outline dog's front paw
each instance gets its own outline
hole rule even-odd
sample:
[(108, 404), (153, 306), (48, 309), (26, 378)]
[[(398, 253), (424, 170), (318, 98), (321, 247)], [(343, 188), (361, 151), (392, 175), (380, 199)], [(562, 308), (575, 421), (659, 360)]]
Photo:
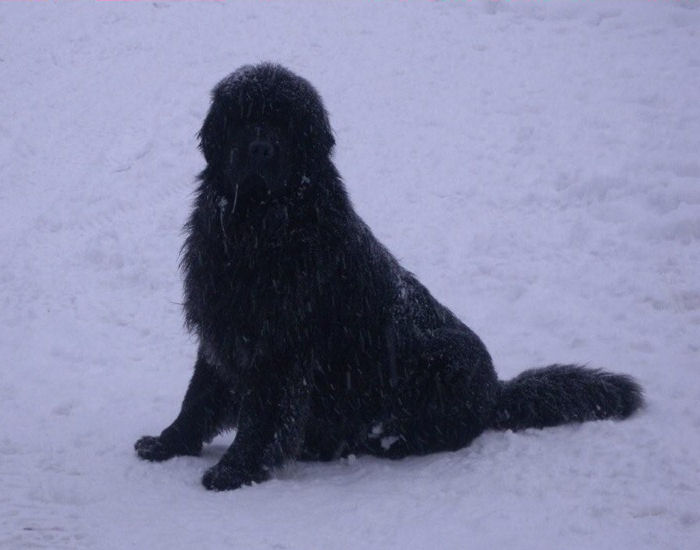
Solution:
[(166, 441), (163, 437), (144, 436), (135, 443), (134, 447), (139, 457), (146, 460), (153, 461), (163, 461), (178, 455), (194, 455), (198, 454), (199, 450), (195, 448), (189, 448)]
[(174, 450), (163, 442), (160, 437), (148, 436), (143, 436), (135, 443), (134, 447), (138, 456), (143, 459), (153, 461), (161, 461), (166, 460), (176, 455)]
[(266, 471), (261, 471), (254, 474), (247, 472), (242, 472), (227, 465), (219, 463), (207, 470), (203, 476), (202, 483), (206, 489), (211, 490), (220, 491), (237, 489), (243, 485), (249, 485), (255, 482), (259, 482), (263, 481), (269, 477)]

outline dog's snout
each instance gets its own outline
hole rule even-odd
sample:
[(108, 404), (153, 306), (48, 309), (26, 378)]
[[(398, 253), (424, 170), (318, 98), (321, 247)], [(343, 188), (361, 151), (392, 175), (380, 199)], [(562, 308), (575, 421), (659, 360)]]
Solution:
[(270, 161), (274, 155), (274, 147), (268, 140), (258, 139), (251, 142), (248, 148), (249, 157), (256, 163), (262, 163)]

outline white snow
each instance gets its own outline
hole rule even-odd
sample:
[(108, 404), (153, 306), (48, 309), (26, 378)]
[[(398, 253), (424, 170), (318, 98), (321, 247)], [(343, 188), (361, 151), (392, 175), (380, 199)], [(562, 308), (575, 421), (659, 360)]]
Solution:
[[(0, 548), (10, 548), (465, 549), (518, 548), (685, 549), (700, 548), (700, 10), (697, 1), (453, 0), (260, 1), (212, 2), (0, 2)], [(238, 66), (263, 60), (279, 61), (310, 80), (324, 97), (337, 137), (336, 161), (357, 209), (380, 239), (486, 342), (503, 379), (530, 367), (556, 362), (582, 362), (637, 376), (647, 391), (648, 407), (633, 419), (513, 433), (488, 433), (464, 450), (391, 462), (363, 456), (335, 463), (291, 465), (265, 484), (217, 494), (202, 489), (200, 475), (219, 458), (231, 436), (216, 440), (202, 455), (153, 464), (138, 460), (131, 446), (141, 434), (157, 434), (176, 414), (191, 371), (196, 345), (183, 329), (178, 254), (196, 173), (204, 166), (195, 137), (208, 106), (210, 88)]]

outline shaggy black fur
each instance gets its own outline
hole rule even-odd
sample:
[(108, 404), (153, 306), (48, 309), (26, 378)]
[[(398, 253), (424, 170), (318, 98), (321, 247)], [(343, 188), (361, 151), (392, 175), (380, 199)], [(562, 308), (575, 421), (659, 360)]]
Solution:
[(355, 212), (330, 157), (334, 141), (322, 102), (310, 83), (281, 67), (265, 64), (240, 68), (215, 87), (210, 109), (199, 136), (206, 161), (183, 249), (186, 323), (200, 343), (193, 376), (177, 419), (157, 437), (143, 437), (135, 444), (139, 457), (161, 461), (176, 455), (199, 453), (204, 443), (223, 430), (236, 426), (238, 435), (218, 464), (208, 470), (202, 479), (206, 488), (224, 490), (268, 478), (271, 469), (290, 459), (329, 460), (356, 452), (393, 458), (462, 448), (487, 428), (514, 430), (606, 418), (626, 418), (642, 404), (641, 388), (629, 377), (575, 366), (554, 366), (527, 371), (510, 382), (499, 382), (486, 349), (478, 337), (427, 291), (377, 240)]

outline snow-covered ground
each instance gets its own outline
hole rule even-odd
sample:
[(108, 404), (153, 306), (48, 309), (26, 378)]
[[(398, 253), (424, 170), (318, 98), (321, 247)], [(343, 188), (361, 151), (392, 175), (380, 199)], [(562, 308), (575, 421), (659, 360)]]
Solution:
[[(501, 548), (694, 549), (700, 546), (700, 6), (694, 1), (441, 0), (92, 2), (86, 1), (0, 2), (0, 548), (23, 548), (460, 549)], [(291, 465), (270, 482), (225, 493), (206, 492), (200, 474), (217, 460), (229, 438), (216, 440), (202, 455), (153, 464), (137, 460), (132, 447), (139, 435), (158, 433), (177, 412), (191, 369), (196, 345), (182, 327), (178, 253), (196, 172), (203, 167), (195, 136), (208, 105), (209, 89), (240, 64), (262, 60), (280, 61), (313, 82), (325, 99), (337, 137), (336, 162), (357, 208), (382, 241), (487, 342), (501, 377), (555, 361), (581, 362), (635, 375), (646, 388), (648, 407), (631, 420), (510, 433), (487, 433), (463, 451), (393, 462), (362, 456), (335, 463)]]

